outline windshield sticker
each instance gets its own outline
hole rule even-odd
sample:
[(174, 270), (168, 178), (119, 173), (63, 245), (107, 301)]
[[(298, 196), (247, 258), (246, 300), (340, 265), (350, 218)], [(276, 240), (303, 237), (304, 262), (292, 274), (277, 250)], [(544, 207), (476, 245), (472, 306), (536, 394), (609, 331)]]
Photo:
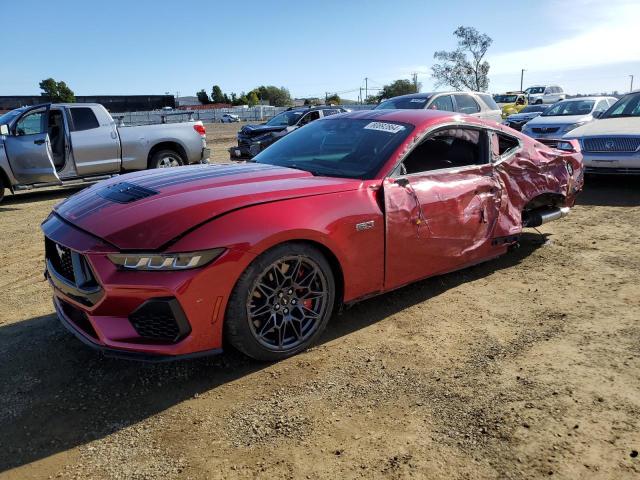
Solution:
[(378, 122), (372, 122), (367, 125), (363, 128), (365, 129), (381, 131), (394, 134), (399, 132), (405, 129), (405, 126), (390, 123)]
[(425, 103), (427, 99), (419, 98), (415, 98), (410, 100), (410, 103)]

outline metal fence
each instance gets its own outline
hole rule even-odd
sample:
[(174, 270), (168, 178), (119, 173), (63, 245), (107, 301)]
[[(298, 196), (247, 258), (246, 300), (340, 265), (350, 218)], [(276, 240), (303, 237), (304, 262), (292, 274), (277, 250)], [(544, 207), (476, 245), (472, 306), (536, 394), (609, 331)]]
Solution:
[[(266, 121), (279, 113), (286, 111), (288, 107), (258, 106), (246, 108), (238, 107), (218, 109), (187, 111), (182, 112), (178, 111), (150, 111), (132, 112), (112, 115), (121, 126), (145, 125), (163, 123), (176, 123), (195, 120), (199, 120), (205, 123), (216, 123), (220, 121), (223, 115), (227, 113), (237, 115), (241, 121), (258, 122)], [(354, 105), (342, 105), (342, 107), (352, 110), (371, 110), (375, 105), (364, 105), (356, 104)]]

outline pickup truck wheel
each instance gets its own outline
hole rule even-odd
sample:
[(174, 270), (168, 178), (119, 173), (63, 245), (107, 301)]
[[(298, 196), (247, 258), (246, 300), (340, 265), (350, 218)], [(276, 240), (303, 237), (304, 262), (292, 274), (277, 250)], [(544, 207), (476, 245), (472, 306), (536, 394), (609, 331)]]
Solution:
[(157, 152), (151, 157), (150, 164), (150, 168), (164, 168), (175, 167), (180, 166), (184, 164), (182, 157), (176, 152), (172, 150), (162, 150)]
[(321, 252), (309, 245), (288, 243), (276, 247), (257, 257), (240, 277), (230, 297), (225, 320), (225, 340), (251, 358), (262, 361), (277, 361), (296, 354), (306, 349), (321, 335), (332, 314), (335, 300), (335, 280), (329, 263)]
[(0, 176), (0, 201), (1, 203), (4, 198), (6, 185), (5, 187), (5, 185), (2, 176)]

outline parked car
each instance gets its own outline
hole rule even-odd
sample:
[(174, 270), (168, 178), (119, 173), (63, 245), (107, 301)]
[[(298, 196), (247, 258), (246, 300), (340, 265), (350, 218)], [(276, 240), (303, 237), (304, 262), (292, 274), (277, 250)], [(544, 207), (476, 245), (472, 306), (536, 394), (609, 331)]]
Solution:
[(43, 187), (91, 182), (129, 171), (207, 162), (210, 152), (206, 145), (205, 128), (201, 121), (125, 127), (118, 127), (112, 117), (101, 104), (46, 104), (36, 106), (19, 108), (0, 116), (0, 201), (7, 187), (12, 191)]
[(544, 112), (550, 105), (539, 104), (537, 105), (528, 105), (518, 113), (512, 114), (507, 117), (503, 124), (508, 126), (518, 131), (521, 131), (523, 126), (530, 120), (538, 116)]
[(523, 133), (541, 142), (554, 147), (564, 134), (572, 130), (595, 120), (607, 110), (617, 99), (613, 97), (582, 97), (561, 101), (551, 106), (540, 115), (526, 123), (522, 129)]
[(268, 122), (258, 125), (246, 125), (237, 133), (237, 146), (229, 149), (231, 159), (250, 159), (275, 142), (295, 130), (318, 119), (349, 111), (343, 107), (330, 105), (332, 106), (292, 107), (271, 118)]
[(587, 174), (617, 174), (640, 175), (640, 91), (628, 94), (612, 105), (600, 118), (597, 122), (590, 123), (569, 132), (562, 138), (579, 140), (583, 154)]
[(240, 119), (238, 115), (234, 114), (224, 113), (226, 114), (223, 114), (220, 120), (220, 123), (236, 123), (240, 122)]
[(527, 95), (529, 104), (552, 104), (562, 100), (566, 99), (566, 95), (561, 87), (557, 85), (538, 85), (527, 88), (525, 92)]
[(335, 308), (429, 277), (469, 266), (505, 254), (524, 229), (566, 216), (582, 186), (583, 169), (577, 142), (567, 141), (563, 152), (535, 144), (530, 138), (496, 123), (442, 111), (386, 111), (374, 110), (327, 117), (294, 131), (257, 155), (252, 162), (228, 165), (202, 165), (153, 173), (132, 173), (94, 185), (58, 204), (42, 226), (45, 235), (46, 275), (53, 289), (55, 309), (62, 323), (87, 344), (110, 354), (151, 359), (219, 353), (225, 341), (255, 359), (272, 361), (295, 355), (319, 338)]
[(528, 105), (527, 96), (524, 92), (506, 92), (508, 93), (495, 95), (493, 97), (495, 101), (502, 111), (501, 115), (503, 119), (507, 118), (510, 114), (518, 113)]
[(454, 112), (457, 112), (477, 117), (498, 122), (501, 120), (501, 111), (491, 95), (479, 92), (432, 92), (428, 93), (421, 93), (411, 94), (395, 97), (381, 102), (374, 110), (397, 109), (430, 109)]

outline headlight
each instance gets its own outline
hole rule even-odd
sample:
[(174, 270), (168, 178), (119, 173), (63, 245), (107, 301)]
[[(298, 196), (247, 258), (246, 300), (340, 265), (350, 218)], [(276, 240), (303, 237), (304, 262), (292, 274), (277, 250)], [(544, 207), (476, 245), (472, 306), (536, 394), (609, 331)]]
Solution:
[(183, 253), (158, 254), (154, 253), (133, 253), (111, 254), (107, 256), (115, 265), (122, 269), (129, 270), (160, 271), (176, 271), (197, 268), (205, 265), (213, 261), (223, 253), (224, 247), (211, 250)]
[(566, 126), (563, 130), (565, 133), (575, 129), (583, 125), (588, 122), (578, 122), (580, 123), (571, 124)]

